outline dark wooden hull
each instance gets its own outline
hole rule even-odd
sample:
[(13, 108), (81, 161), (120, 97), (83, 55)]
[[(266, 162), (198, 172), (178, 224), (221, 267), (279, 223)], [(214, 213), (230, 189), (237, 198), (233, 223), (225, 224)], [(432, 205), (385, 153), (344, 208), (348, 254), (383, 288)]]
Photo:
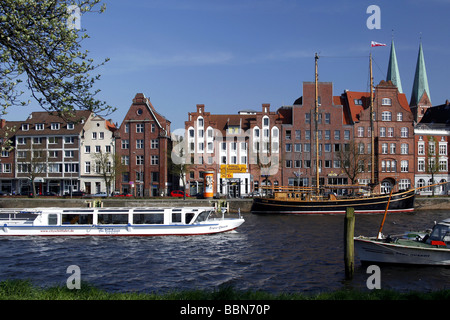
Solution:
[[(359, 214), (366, 213), (384, 213), (388, 203), (390, 194), (367, 197), (341, 198), (336, 200), (319, 200), (315, 201), (301, 200), (278, 200), (271, 198), (254, 198), (251, 210), (252, 213), (259, 214), (345, 214), (347, 207), (353, 207), (355, 212)], [(414, 209), (415, 189), (397, 192), (392, 194), (389, 205), (388, 212), (412, 212)]]

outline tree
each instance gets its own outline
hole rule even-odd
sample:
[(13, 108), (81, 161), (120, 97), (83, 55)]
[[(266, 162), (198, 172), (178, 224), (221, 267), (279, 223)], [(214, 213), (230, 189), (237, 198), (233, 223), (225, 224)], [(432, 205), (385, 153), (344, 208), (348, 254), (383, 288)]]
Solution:
[(172, 141), (177, 143), (173, 147), (171, 151), (167, 150), (172, 154), (168, 157), (169, 161), (169, 167), (170, 173), (177, 177), (181, 180), (183, 188), (183, 199), (186, 200), (186, 174), (189, 170), (189, 165), (187, 164), (186, 157), (189, 156), (185, 151), (187, 148), (187, 142), (185, 143), (182, 136), (178, 136), (174, 133), (172, 133)]
[(98, 152), (100, 153), (96, 153), (92, 156), (95, 162), (95, 172), (102, 176), (102, 177), (105, 182), (107, 195), (109, 196), (112, 191), (112, 186), (115, 181), (116, 176), (121, 174), (126, 171), (126, 166), (121, 163), (120, 155), (108, 153)]
[[(439, 169), (439, 161), (436, 150), (436, 141), (433, 137), (429, 137), (428, 148), (428, 157), (426, 165), (426, 172), (430, 174), (431, 176), (431, 185), (435, 184), (435, 174), (438, 173)], [(430, 188), (432, 192), (432, 196), (436, 195), (435, 194), (435, 186), (431, 186), (428, 188)]]
[[(91, 72), (109, 60), (107, 59), (99, 64), (94, 64), (94, 60), (88, 57), (88, 51), (81, 52), (81, 41), (88, 37), (84, 30), (70, 27), (70, 23), (73, 19), (73, 14), (70, 9), (76, 8), (80, 15), (93, 12), (94, 7), (101, 0), (1, 0), (0, 5), (0, 102), (3, 114), (7, 113), (7, 108), (12, 105), (27, 105), (30, 101), (23, 98), (23, 85), (44, 110), (54, 112), (64, 118), (71, 115), (78, 109), (88, 110), (98, 113), (115, 111), (112, 107), (94, 98), (99, 90), (92, 91), (95, 83), (100, 77), (99, 75), (91, 76)], [(106, 7), (102, 6), (99, 12), (103, 12)]]
[(31, 149), (23, 151), (25, 156), (18, 159), (17, 164), (19, 169), (18, 171), (24, 174), (30, 181), (32, 185), (32, 192), (31, 196), (34, 197), (36, 194), (36, 187), (35, 182), (36, 178), (45, 176), (47, 172), (48, 165), (47, 164), (48, 158), (46, 149), (33, 149), (33, 144), (31, 144)]
[(361, 142), (356, 143), (353, 139), (349, 144), (344, 144), (344, 148), (337, 152), (337, 157), (341, 164), (341, 167), (347, 176), (350, 180), (352, 184), (355, 184), (360, 173), (364, 171), (364, 164), (366, 160), (370, 160), (370, 156), (364, 153), (364, 144)]

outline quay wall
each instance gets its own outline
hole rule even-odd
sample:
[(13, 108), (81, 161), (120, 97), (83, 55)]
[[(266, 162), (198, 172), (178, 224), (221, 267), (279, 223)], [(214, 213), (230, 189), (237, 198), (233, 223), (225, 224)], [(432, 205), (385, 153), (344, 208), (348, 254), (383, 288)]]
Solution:
[[(219, 200), (195, 199), (174, 199), (170, 198), (156, 199), (117, 199), (113, 198), (99, 199), (77, 198), (78, 199), (56, 198), (24, 198), (18, 197), (6, 198), (0, 198), (0, 208), (27, 208), (50, 207), (87, 207), (93, 203), (93, 201), (98, 200), (102, 201), (103, 207), (163, 207), (172, 206), (176, 207), (185, 206), (211, 206), (218, 205)], [(450, 210), (450, 197), (435, 197), (417, 196), (415, 202), (415, 210)], [(226, 202), (230, 212), (237, 212), (239, 208), (242, 213), (250, 212), (252, 201), (251, 199), (227, 199)], [(222, 205), (226, 200), (220, 200)]]

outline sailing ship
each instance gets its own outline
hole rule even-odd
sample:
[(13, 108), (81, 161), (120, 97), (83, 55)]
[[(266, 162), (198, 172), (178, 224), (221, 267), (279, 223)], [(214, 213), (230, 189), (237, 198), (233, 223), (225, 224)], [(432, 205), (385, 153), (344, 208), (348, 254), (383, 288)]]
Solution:
[[(416, 189), (402, 190), (384, 194), (375, 194), (371, 192), (364, 195), (359, 194), (351, 196), (338, 197), (332, 192), (326, 191), (338, 189), (336, 185), (330, 186), (321, 186), (319, 176), (320, 169), (319, 168), (318, 105), (318, 60), (319, 58), (316, 52), (315, 57), (315, 160), (316, 185), (313, 187), (277, 187), (265, 188), (264, 196), (254, 198), (251, 210), (252, 213), (259, 214), (269, 213), (272, 214), (341, 214), (345, 213), (347, 207), (353, 207), (355, 213), (381, 213), (385, 211), (386, 207), (389, 207), (389, 212), (410, 212), (414, 210), (415, 193)], [(371, 145), (375, 146), (374, 121), (373, 112), (374, 100), (372, 66), (372, 54), (370, 54), (370, 117)], [(371, 182), (368, 187), (372, 190), (375, 185), (375, 170), (371, 170)], [(371, 148), (371, 163), (375, 164), (375, 148)], [(345, 189), (360, 189), (365, 188), (362, 186), (341, 186)]]

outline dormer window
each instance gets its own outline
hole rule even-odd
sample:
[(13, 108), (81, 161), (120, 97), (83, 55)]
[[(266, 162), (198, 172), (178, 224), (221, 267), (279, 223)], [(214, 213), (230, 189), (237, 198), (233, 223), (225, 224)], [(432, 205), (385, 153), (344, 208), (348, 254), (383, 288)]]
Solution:
[(69, 130), (73, 130), (74, 128), (74, 123), (68, 123), (67, 126), (68, 131)]
[(51, 130), (59, 130), (60, 128), (60, 123), (51, 123)]
[(44, 124), (40, 123), (36, 124), (35, 125), (35, 130), (40, 131), (44, 130)]
[(21, 128), (22, 130), (23, 131), (28, 131), (29, 129), (29, 124), (22, 124)]

